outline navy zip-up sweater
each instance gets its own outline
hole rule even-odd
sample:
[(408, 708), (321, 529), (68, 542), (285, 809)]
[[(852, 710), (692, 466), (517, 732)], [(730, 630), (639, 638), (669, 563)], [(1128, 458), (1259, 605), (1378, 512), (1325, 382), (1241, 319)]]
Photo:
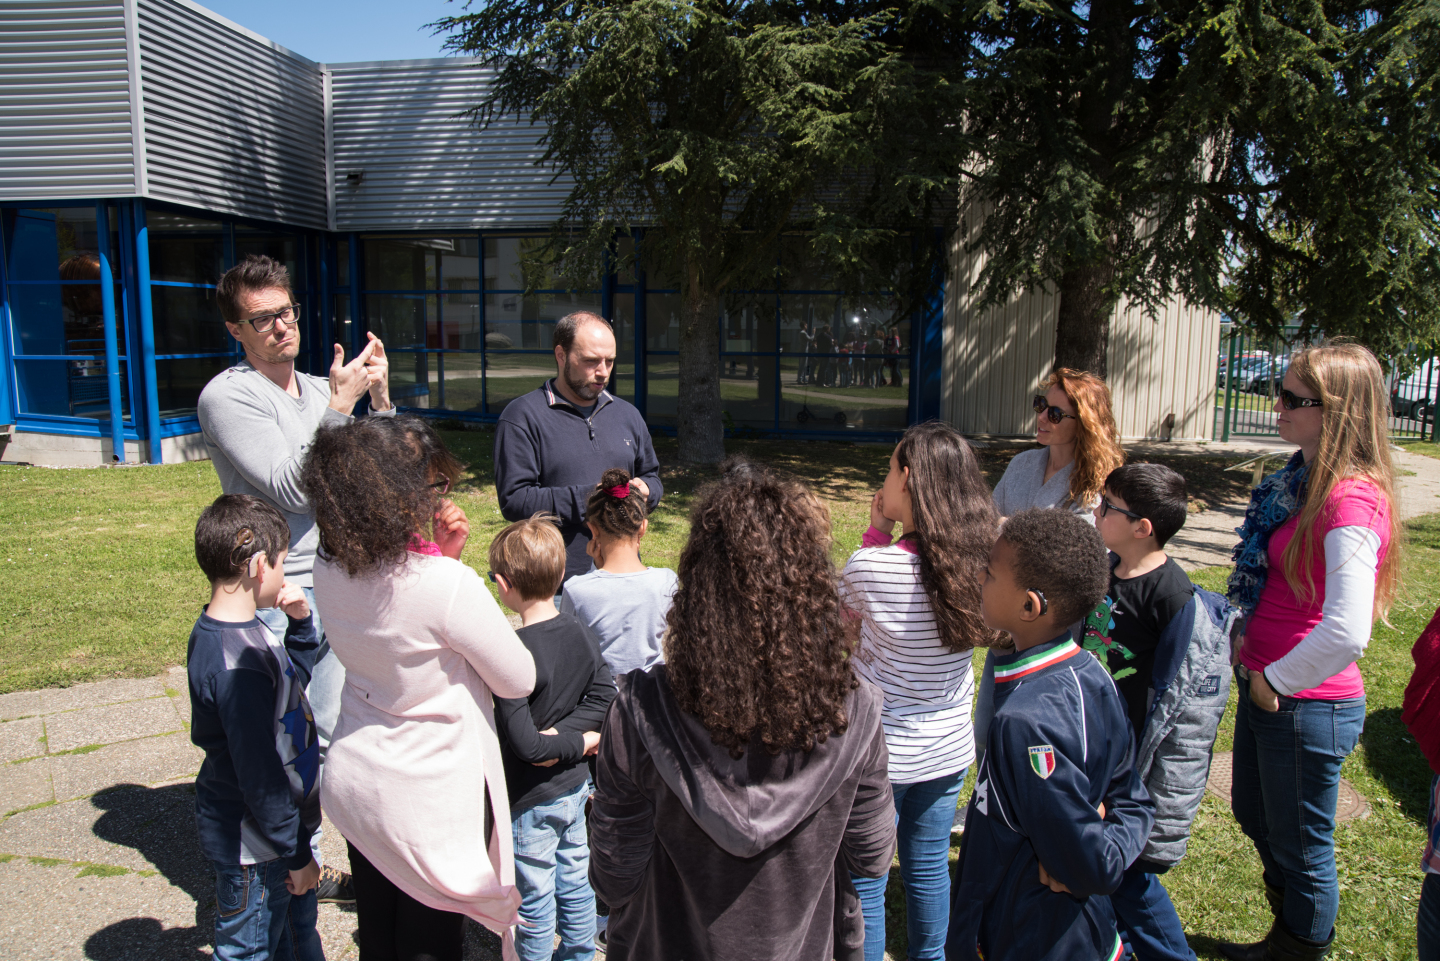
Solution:
[(555, 389), (553, 380), (507, 404), (499, 418), (495, 437), (494, 464), (498, 501), (502, 515), (510, 522), (521, 520), (543, 511), (558, 515), (567, 551), (566, 579), (589, 571), (592, 564), (585, 551), (590, 535), (584, 523), (585, 503), (607, 468), (621, 468), (645, 482), (649, 490), (648, 507), (653, 510), (663, 495), (658, 462), (646, 423), (634, 406), (604, 390), (586, 417)]
[[(1084, 653), (1067, 633), (1049, 642), (995, 658), (995, 713), (965, 823), (964, 844), (950, 915), (946, 959), (997, 961), (1110, 961), (1119, 957), (1120, 942), (1108, 896), (1119, 886), (1124, 871), (1140, 855), (1153, 824), (1153, 805), (1134, 767), (1135, 749), (1124, 702), (1103, 666)], [(1055, 893), (1039, 881), (1039, 865), (1073, 893)], [(1102, 821), (1097, 809), (1103, 801), (1107, 813)]]
[(319, 744), (312, 712), (304, 694), (321, 641), (314, 628), (314, 618), (290, 619), (283, 645), (259, 619), (239, 623), (217, 621), (202, 612), (189, 639), (187, 666), (192, 713), (190, 738), (206, 755), (196, 781), (196, 817), (202, 851), (212, 860), (228, 864), (252, 864), (282, 859), (290, 870), (303, 869), (311, 860), (310, 838), (320, 824)]

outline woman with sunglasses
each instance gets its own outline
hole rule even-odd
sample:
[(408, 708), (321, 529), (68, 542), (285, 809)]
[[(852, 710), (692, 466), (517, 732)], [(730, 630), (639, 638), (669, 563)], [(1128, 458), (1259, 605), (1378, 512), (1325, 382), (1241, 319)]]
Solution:
[(302, 484), (321, 536), (313, 587), (334, 652), (348, 671), (339, 720), (328, 754), (321, 788), (323, 809), (347, 840), (356, 896), (361, 957), (460, 961), (466, 915), (503, 934), (516, 922), (520, 897), (515, 886), (509, 807), (491, 697), (525, 698), (535, 683), (535, 663), (477, 573), (459, 559), (470, 530), (463, 511), (443, 497), (462, 469), (427, 422), (414, 417), (365, 419), (318, 431), (302, 467)]
[(1399, 587), (1399, 520), (1395, 507), (1384, 378), (1375, 356), (1358, 344), (1342, 343), (1303, 350), (1293, 357), (1275, 406), (1281, 438), (1300, 447), (1286, 466), (1255, 488), (1242, 526), (1227, 596), (1242, 612), (1235, 670), (1240, 693), (1235, 729), (1232, 812), (1259, 854), (1273, 925), (1262, 942), (1218, 945), (1224, 957), (1249, 961), (1323, 959), (1332, 943), (1339, 898), (1332, 836), (1341, 765), (1358, 740), (1365, 717), (1365, 688), (1356, 662), (1369, 641), (1374, 616), (1384, 616)]

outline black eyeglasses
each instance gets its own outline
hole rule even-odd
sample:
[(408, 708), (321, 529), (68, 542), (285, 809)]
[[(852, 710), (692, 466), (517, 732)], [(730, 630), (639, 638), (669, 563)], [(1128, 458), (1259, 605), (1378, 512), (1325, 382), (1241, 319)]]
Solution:
[(1032, 407), (1036, 414), (1047, 416), (1051, 424), (1060, 424), (1065, 418), (1078, 419), (1075, 415), (1064, 412), (1059, 406), (1049, 405), (1044, 395), (1037, 395), (1033, 398)]
[(1118, 507), (1102, 497), (1101, 500), (1101, 510), (1100, 515), (1103, 519), (1111, 510), (1119, 513), (1134, 521), (1144, 520), (1143, 515)]
[(241, 320), (240, 323), (249, 323), (257, 333), (266, 333), (273, 329), (277, 321), (283, 323), (288, 327), (293, 327), (299, 324), (300, 303), (293, 303), (278, 312)]
[(1321, 399), (1299, 397), (1287, 389), (1282, 389), (1280, 395), (1282, 406), (1287, 410), (1294, 410), (1298, 408), (1322, 407)]

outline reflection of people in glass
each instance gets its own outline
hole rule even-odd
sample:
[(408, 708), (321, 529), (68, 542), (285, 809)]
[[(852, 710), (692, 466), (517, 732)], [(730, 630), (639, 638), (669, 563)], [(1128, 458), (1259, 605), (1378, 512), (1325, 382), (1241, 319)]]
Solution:
[(888, 356), (887, 363), (890, 373), (890, 386), (902, 387), (902, 376), (900, 371), (898, 358), (901, 348), (901, 343), (899, 325), (892, 325), (885, 341), (885, 351)]
[[(59, 265), (59, 276), (62, 281), (89, 281), (61, 286), (61, 302), (65, 311), (64, 318), (66, 353), (99, 354), (104, 352), (104, 330), (103, 305), (100, 286), (101, 268), (99, 257), (95, 252), (84, 251), (71, 256)], [(74, 361), (73, 363), (84, 377), (103, 370), (103, 361)]]
[(806, 384), (810, 382), (811, 376), (811, 365), (810, 354), (812, 343), (815, 337), (810, 320), (805, 320), (799, 332), (799, 344), (802, 354), (797, 373), (797, 384)]
[(815, 337), (816, 352), (819, 356), (819, 376), (820, 386), (825, 387), (833, 386), (835, 382), (835, 359), (831, 356), (835, 351), (835, 341), (829, 326), (821, 326)]
[(882, 372), (882, 355), (884, 348), (878, 325), (872, 325), (869, 332), (869, 337), (865, 346), (867, 356), (865, 361), (866, 371), (866, 386), (872, 388), (883, 386), (885, 381)]

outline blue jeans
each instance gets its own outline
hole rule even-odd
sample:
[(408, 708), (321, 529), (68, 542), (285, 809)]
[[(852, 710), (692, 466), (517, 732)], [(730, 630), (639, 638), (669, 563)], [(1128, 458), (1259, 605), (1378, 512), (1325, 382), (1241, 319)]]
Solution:
[(1418, 961), (1440, 961), (1440, 875), (1425, 873), (1417, 918), (1417, 941)]
[[(912, 961), (938, 961), (944, 957), (944, 946), (948, 930), (950, 898), (949, 843), (959, 794), (967, 771), (962, 771), (928, 781), (905, 784), (892, 784), (896, 814), (900, 869), (906, 892), (908, 955)], [(865, 961), (884, 961), (886, 940), (885, 923), (885, 895), (889, 875), (876, 879), (851, 876), (860, 899), (865, 918)]]
[(1165, 888), (1156, 875), (1145, 871), (1135, 864), (1124, 872), (1119, 888), (1110, 897), (1121, 937), (1135, 956), (1146, 961), (1196, 961), (1196, 953), (1188, 946), (1183, 927)]
[(1319, 943), (1330, 939), (1338, 909), (1338, 888), (1333, 841), (1334, 821), (1342, 761), (1355, 748), (1365, 720), (1365, 699), (1321, 700), (1281, 697), (1278, 712), (1264, 712), (1248, 700), (1249, 682), (1236, 674), (1240, 693), (1234, 737), (1232, 811), (1244, 833), (1252, 840), (1260, 857), (1267, 882), (1284, 891), (1283, 922), (1292, 934)]
[(324, 961), (324, 951), (316, 928), (317, 903), (314, 889), (301, 896), (292, 896), (284, 885), (289, 871), (281, 859), (252, 865), (242, 865), (213, 862), (216, 876), (217, 912), (215, 923), (215, 959), (223, 961)]
[[(512, 816), (516, 883), (522, 899), (519, 911), (521, 923), (516, 929), (515, 946), (521, 961), (589, 961), (595, 957), (596, 901), (588, 879), (588, 840), (584, 809), (591, 787), (588, 780), (577, 788), (550, 801), (524, 809)], [(558, 951), (551, 954), (557, 927), (561, 941)]]

